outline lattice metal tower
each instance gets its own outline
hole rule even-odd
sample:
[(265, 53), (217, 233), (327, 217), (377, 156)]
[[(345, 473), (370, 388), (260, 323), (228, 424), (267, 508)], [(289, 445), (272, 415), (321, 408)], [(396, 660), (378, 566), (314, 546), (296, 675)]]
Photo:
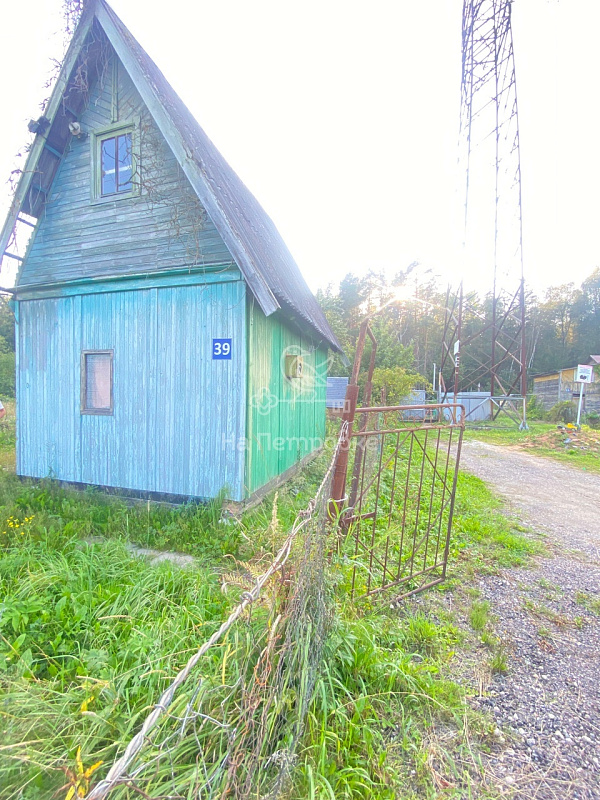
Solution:
[[(463, 257), (471, 272), (476, 268), (489, 280), (490, 292), (484, 304), (478, 304), (473, 296), (464, 296), (462, 286), (448, 291), (441, 369), (441, 387), (443, 397), (478, 388), (489, 390), (496, 398), (494, 416), (502, 409), (513, 409), (517, 414), (517, 397), (524, 397), (526, 391), (525, 316), (522, 239), (521, 169), (516, 81), (512, 30), (512, 0), (465, 0), (463, 8), (460, 161), (464, 178), (464, 236)], [(518, 417), (524, 423), (524, 402)]]

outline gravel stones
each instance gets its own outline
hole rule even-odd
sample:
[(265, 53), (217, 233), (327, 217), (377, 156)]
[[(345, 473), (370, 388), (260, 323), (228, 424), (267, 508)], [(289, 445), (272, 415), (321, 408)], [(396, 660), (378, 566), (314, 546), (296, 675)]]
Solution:
[(509, 511), (536, 534), (544, 534), (550, 557), (539, 558), (534, 569), (504, 569), (500, 575), (480, 578), (477, 586), (483, 599), (490, 601), (491, 613), (495, 615), (495, 632), (507, 650), (509, 671), (504, 675), (492, 675), (484, 693), (472, 698), (472, 706), (492, 713), (495, 724), (510, 746), (498, 746), (486, 757), (485, 770), (501, 796), (547, 800), (600, 800), (600, 477), (509, 448), (467, 441), (464, 446), (462, 468), (483, 479), (509, 502)]

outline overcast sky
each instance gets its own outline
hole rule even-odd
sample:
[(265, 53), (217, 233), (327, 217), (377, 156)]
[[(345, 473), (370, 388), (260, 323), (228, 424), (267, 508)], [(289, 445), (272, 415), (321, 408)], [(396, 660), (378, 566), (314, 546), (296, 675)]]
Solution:
[[(216, 3), (199, 0), (112, 0), (112, 6), (161, 68), (213, 141), (272, 217), (313, 289), (339, 280), (346, 272), (385, 268), (393, 273), (417, 259), (444, 276), (457, 278), (460, 268), (456, 247), (461, 235), (454, 223), (459, 202), (457, 170), (460, 72), (461, 0), (220, 0)], [(581, 282), (600, 262), (600, 48), (597, 43), (600, 20), (599, 0), (515, 0), (513, 14), (522, 150), (525, 278), (536, 289), (569, 281)], [(39, 116), (53, 59), (63, 53), (62, 0), (5, 0), (0, 6), (0, 65), (3, 123), (0, 133), (0, 214), (3, 218), (9, 201), (6, 179), (18, 163), (15, 156), (28, 140), (27, 120)], [(488, 269), (484, 275), (465, 275), (470, 284), (492, 285)]]

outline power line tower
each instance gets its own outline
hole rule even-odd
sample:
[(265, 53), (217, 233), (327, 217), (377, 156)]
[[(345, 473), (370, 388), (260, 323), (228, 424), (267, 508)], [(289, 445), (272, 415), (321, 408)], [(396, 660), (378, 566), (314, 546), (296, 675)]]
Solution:
[(464, 296), (462, 286), (448, 290), (446, 315), (440, 373), (442, 397), (481, 387), (491, 393), (493, 418), (504, 410), (526, 427), (525, 399), (526, 389), (525, 315), (522, 239), (521, 171), (517, 95), (512, 29), (512, 0), (464, 0), (462, 27), (462, 66), (460, 144), (460, 161), (464, 178), (464, 236), (463, 255), (467, 265), (490, 277), (490, 291), (482, 305), (474, 295)]

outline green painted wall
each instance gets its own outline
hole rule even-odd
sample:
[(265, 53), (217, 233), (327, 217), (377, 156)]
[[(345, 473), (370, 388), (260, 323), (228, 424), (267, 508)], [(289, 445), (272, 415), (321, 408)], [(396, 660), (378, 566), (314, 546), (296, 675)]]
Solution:
[[(327, 348), (315, 345), (309, 338), (289, 329), (278, 314), (268, 317), (250, 300), (247, 314), (248, 378), (248, 404), (246, 458), (246, 491), (250, 494), (278, 476), (324, 443), (326, 413), (325, 409), (327, 366)], [(286, 354), (303, 356), (304, 369), (302, 378), (285, 378), (285, 358)]]

